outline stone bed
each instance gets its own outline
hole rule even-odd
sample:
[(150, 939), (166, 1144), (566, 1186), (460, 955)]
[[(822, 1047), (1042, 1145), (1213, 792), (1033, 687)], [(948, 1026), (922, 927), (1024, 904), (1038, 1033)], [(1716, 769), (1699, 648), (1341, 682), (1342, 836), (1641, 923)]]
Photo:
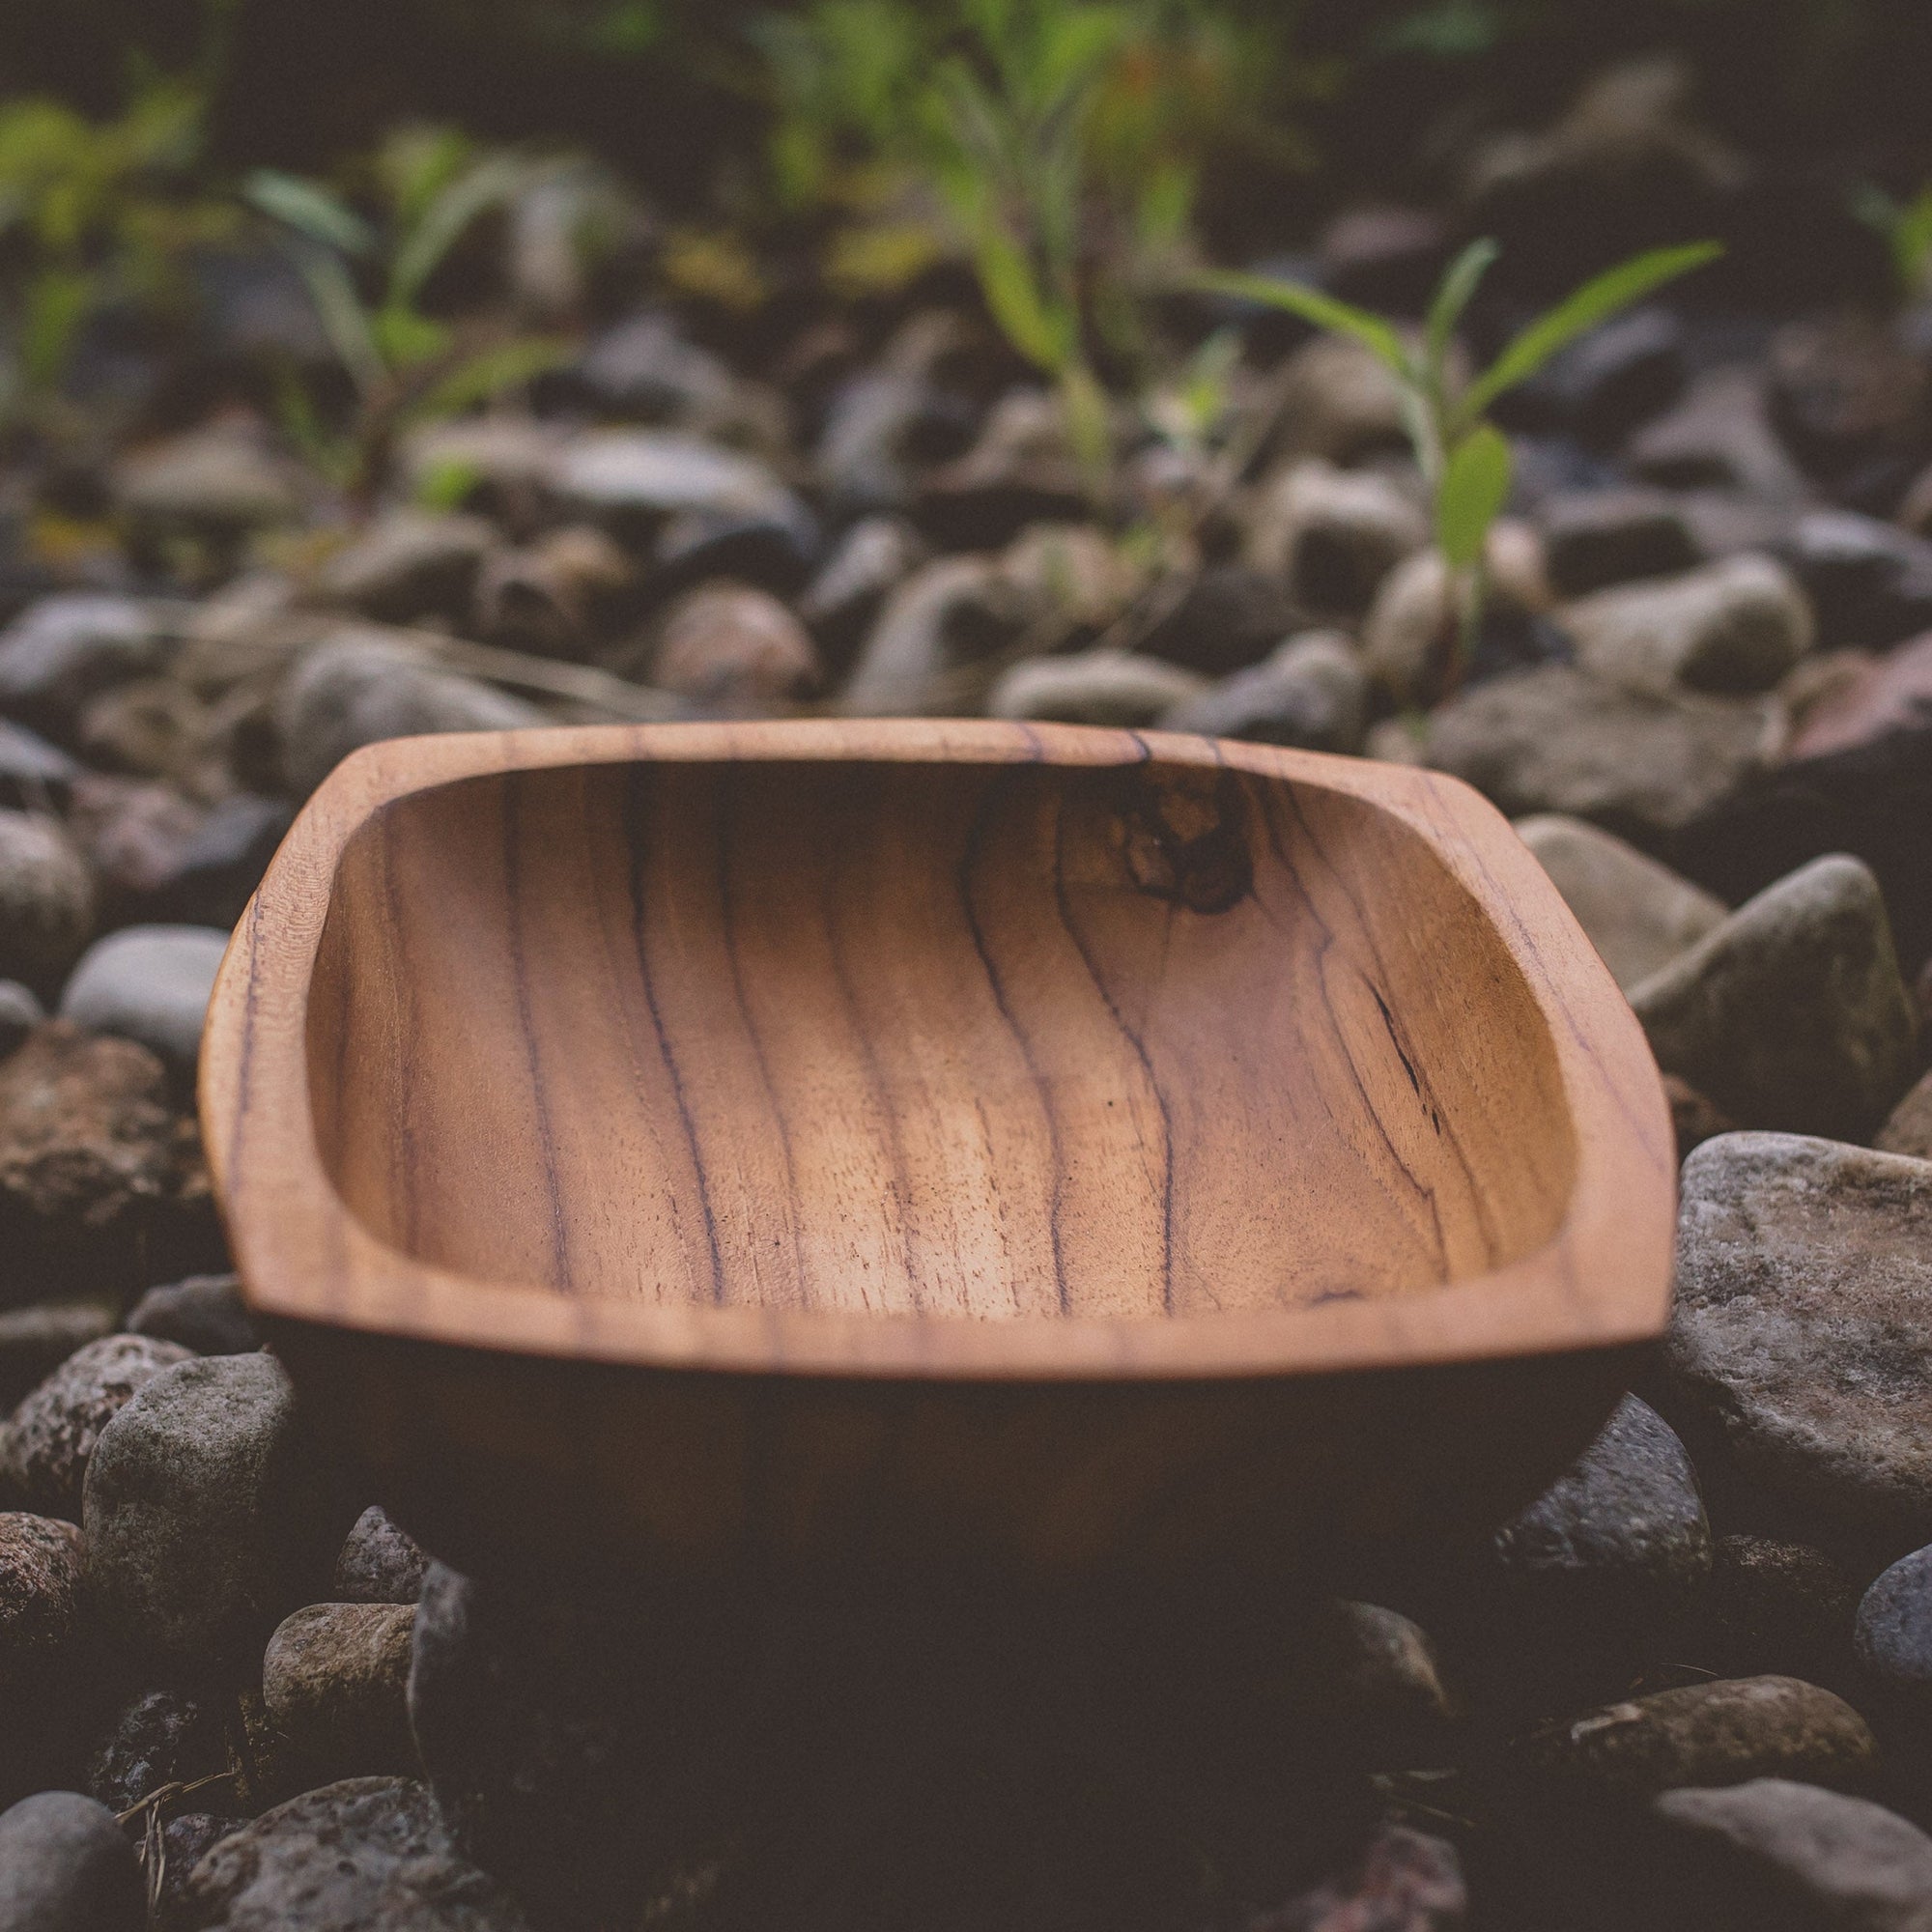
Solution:
[[(1889, 522), (1861, 510), (1846, 437), (1896, 457), (1899, 425), (1829, 413), (1896, 344), (1848, 324), (1719, 328), (1654, 308), (1601, 330), (1552, 368), (1519, 421), (1519, 498), (1492, 541), (1494, 607), (1466, 674), (1441, 653), (1442, 587), (1387, 380), (1350, 346), (1320, 340), (1256, 359), (1235, 406), (1272, 424), (1247, 477), (1153, 440), (1128, 450), (1112, 514), (1169, 531), (1165, 552), (1126, 554), (1094, 522), (1054, 412), (958, 314), (925, 311), (795, 408), (647, 314), (595, 340), (546, 415), (495, 414), (420, 433), (402, 448), (390, 498), (356, 523), (251, 421), (221, 417), (103, 465), (123, 550), (11, 587), (0, 651), (0, 1928), (183, 1928), (826, 1927), (1405, 1932), (1440, 1927), (1932, 1927), (1932, 1098), (1921, 1044), (1932, 940), (1932, 480)], [(1514, 817), (1628, 993), (1668, 1075), (1684, 1161), (1676, 1317), (1667, 1341), (1576, 1469), (1494, 1535), (1344, 1561), (1294, 1603), (1086, 1606), (1073, 1621), (1000, 1598), (849, 1605), (703, 1600), (577, 1572), (469, 1580), (434, 1562), (326, 1455), (229, 1277), (188, 1102), (201, 1016), (220, 944), (298, 803), (349, 749), (408, 731), (828, 708), (1195, 729), (1431, 764), (1469, 780)]]

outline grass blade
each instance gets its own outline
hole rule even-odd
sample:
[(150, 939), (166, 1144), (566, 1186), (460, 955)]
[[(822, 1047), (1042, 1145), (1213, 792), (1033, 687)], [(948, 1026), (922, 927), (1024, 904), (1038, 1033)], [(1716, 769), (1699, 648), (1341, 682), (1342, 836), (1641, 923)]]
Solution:
[(1462, 440), (1449, 457), (1436, 497), (1436, 542), (1447, 562), (1456, 569), (1467, 569), (1481, 558), (1490, 528), (1508, 497), (1514, 466), (1507, 440), (1491, 425), (1483, 424)]
[(1205, 291), (1287, 310), (1321, 328), (1348, 335), (1362, 344), (1405, 383), (1414, 382), (1415, 373), (1404, 341), (1396, 329), (1380, 318), (1298, 282), (1243, 273), (1215, 273), (1199, 278), (1193, 285)]

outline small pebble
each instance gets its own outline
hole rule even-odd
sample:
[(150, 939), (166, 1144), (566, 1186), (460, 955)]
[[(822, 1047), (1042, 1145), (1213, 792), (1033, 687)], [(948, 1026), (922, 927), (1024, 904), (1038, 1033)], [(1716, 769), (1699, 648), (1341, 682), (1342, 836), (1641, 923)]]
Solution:
[(149, 1290), (129, 1312), (125, 1325), (129, 1332), (171, 1342), (201, 1355), (243, 1354), (263, 1346), (241, 1293), (237, 1275), (196, 1276)]
[(1932, 1713), (1932, 1546), (1913, 1552), (1889, 1566), (1870, 1586), (1858, 1607), (1854, 1640), (1859, 1661), (1881, 1696), (1918, 1718)]
[(380, 1507), (372, 1505), (356, 1520), (337, 1557), (331, 1582), (331, 1600), (346, 1603), (415, 1605), (430, 1562), (426, 1554)]
[(417, 1762), (406, 1705), (414, 1610), (405, 1605), (344, 1603), (312, 1605), (286, 1617), (270, 1639), (263, 1662), (262, 1688), (266, 1712), (291, 1763), (300, 1766), (305, 1783), (320, 1783), (343, 1777), (414, 1771)]

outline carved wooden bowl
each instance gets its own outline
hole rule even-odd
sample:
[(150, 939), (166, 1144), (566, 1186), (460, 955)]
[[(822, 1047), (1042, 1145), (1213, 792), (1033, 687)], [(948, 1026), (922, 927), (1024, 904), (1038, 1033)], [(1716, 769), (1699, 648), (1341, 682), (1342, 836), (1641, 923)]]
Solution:
[(1675, 1170), (1667, 1107), (1637, 1023), (1543, 872), (1492, 809), (1457, 781), (1412, 769), (1183, 737), (1004, 724), (883, 721), (607, 727), (390, 741), (347, 759), (302, 811), (236, 934), (212, 1004), (201, 1081), (208, 1149), (246, 1292), (313, 1406), (428, 1541), (473, 1565), (565, 1546), (695, 1573), (982, 1564), (1049, 1577), (1293, 1565), (1321, 1543), (1500, 1516), (1537, 1492), (1593, 1434), (1667, 1309)]

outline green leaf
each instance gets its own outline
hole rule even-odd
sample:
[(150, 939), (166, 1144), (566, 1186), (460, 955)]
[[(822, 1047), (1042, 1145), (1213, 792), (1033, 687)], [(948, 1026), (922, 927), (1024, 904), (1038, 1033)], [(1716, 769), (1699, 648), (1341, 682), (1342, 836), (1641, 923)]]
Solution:
[(391, 272), (387, 306), (412, 306), (429, 277), (460, 239), (480, 215), (510, 198), (528, 178), (529, 166), (521, 156), (502, 154), (486, 156), (443, 187), (431, 199), (398, 250)]
[(1708, 242), (1649, 251), (1627, 261), (1588, 282), (1520, 333), (1462, 400), (1458, 412), (1462, 422), (1474, 421), (1500, 395), (1529, 378), (1573, 340), (1667, 282), (1712, 261), (1723, 252), (1722, 243)]
[(19, 356), (21, 370), (30, 388), (43, 393), (54, 389), (67, 370), (81, 327), (99, 294), (96, 275), (85, 270), (55, 266), (44, 269), (28, 283), (20, 327)]
[(291, 251), (307, 288), (329, 344), (361, 393), (368, 395), (383, 382), (385, 371), (384, 356), (378, 347), (369, 315), (340, 254), (310, 244), (297, 244)]
[(1485, 274), (1496, 260), (1500, 250), (1495, 241), (1486, 238), (1468, 243), (1445, 271), (1431, 307), (1427, 322), (1427, 349), (1429, 369), (1438, 378), (1453, 334)]
[(1042, 296), (1032, 268), (1021, 250), (995, 220), (981, 224), (976, 251), (976, 269), (992, 317), (1016, 350), (1045, 371), (1057, 373), (1065, 366), (1074, 345), (1066, 318), (1056, 313)]
[(410, 420), (428, 420), (460, 413), (567, 363), (576, 352), (569, 341), (556, 337), (518, 338), (481, 350), (465, 358), (443, 375), (409, 412)]
[(1215, 273), (1199, 278), (1194, 285), (1206, 291), (1287, 310), (1322, 328), (1350, 336), (1359, 342), (1403, 381), (1412, 384), (1416, 375), (1406, 345), (1397, 330), (1382, 319), (1298, 282), (1242, 273)]
[(1512, 474), (1512, 458), (1507, 440), (1492, 426), (1484, 423), (1463, 439), (1449, 456), (1436, 495), (1436, 542), (1446, 560), (1456, 569), (1467, 569), (1481, 559), (1490, 528), (1508, 497)]
[(372, 318), (372, 335), (387, 369), (400, 371), (417, 367), (446, 353), (450, 345), (450, 332), (446, 325), (422, 316), (408, 307), (386, 305)]
[(253, 172), (244, 183), (243, 194), (254, 207), (311, 240), (352, 257), (363, 257), (375, 249), (377, 238), (367, 222), (322, 185), (277, 171), (264, 169)]

